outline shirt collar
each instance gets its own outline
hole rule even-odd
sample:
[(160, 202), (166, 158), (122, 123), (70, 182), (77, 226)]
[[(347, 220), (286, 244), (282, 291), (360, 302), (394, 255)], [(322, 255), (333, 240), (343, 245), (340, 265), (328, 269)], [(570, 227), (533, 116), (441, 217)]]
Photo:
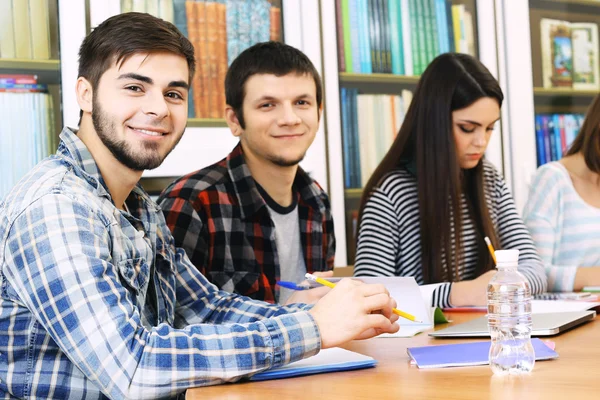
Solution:
[[(94, 159), (83, 141), (77, 135), (76, 131), (71, 128), (64, 127), (60, 135), (60, 141), (56, 155), (66, 160), (72, 165), (81, 171), (81, 175), (95, 188), (98, 196), (105, 197), (112, 200), (106, 184)], [(140, 204), (140, 208), (144, 206), (148, 208), (152, 211), (157, 211), (161, 209), (158, 206), (142, 188), (139, 183), (134, 187), (128, 199), (135, 195), (135, 201)]]
[[(242, 148), (239, 142), (226, 159), (226, 163), (229, 175), (235, 188), (235, 192), (242, 210), (242, 218), (249, 218), (262, 210), (266, 210), (266, 203), (260, 193), (245, 161)], [(325, 206), (322, 202), (317, 200), (320, 194), (315, 183), (305, 171), (299, 167), (295, 178), (294, 185), (300, 196), (300, 200), (303, 200), (317, 210), (324, 212)]]

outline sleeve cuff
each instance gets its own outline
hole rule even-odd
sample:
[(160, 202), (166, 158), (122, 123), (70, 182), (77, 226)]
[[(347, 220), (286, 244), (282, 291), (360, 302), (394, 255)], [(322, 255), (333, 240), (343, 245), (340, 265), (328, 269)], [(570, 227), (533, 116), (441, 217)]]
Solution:
[(271, 337), (273, 358), (271, 368), (274, 368), (315, 355), (320, 351), (321, 345), (320, 333), (317, 325), (312, 316), (306, 311), (302, 311), (283, 315), (267, 319), (262, 321), (265, 325)]
[(451, 308), (452, 306), (449, 301), (451, 289), (452, 287), (452, 283), (443, 283), (438, 287), (434, 290), (432, 298), (432, 306), (442, 308)]

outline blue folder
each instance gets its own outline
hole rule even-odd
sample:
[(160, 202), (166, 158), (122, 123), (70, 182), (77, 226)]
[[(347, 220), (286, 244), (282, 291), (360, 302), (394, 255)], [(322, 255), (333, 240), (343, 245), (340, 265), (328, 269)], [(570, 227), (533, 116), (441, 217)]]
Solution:
[[(419, 368), (437, 368), (459, 366), (466, 366), (483, 365), (488, 364), (488, 360), (490, 345), (491, 341), (485, 341), (481, 342), (475, 342), (455, 344), (418, 347), (408, 348), (407, 351), (416, 363)], [(558, 358), (558, 354), (537, 338), (531, 339), (537, 361), (553, 359)]]
[(292, 363), (282, 367), (264, 371), (255, 375), (250, 378), (251, 381), (258, 381), (293, 377), (330, 372), (346, 371), (374, 367), (378, 362), (371, 357), (340, 348), (330, 348), (332, 349), (321, 350), (321, 352), (315, 356)]

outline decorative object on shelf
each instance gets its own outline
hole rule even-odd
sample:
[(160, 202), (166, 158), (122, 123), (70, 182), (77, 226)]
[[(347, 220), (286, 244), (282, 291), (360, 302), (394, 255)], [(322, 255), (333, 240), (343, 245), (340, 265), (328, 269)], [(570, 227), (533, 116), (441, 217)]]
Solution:
[(540, 20), (543, 84), (544, 88), (563, 87), (584, 90), (593, 90), (599, 88), (598, 37), (598, 28), (596, 23), (573, 23), (566, 21), (544, 18)]

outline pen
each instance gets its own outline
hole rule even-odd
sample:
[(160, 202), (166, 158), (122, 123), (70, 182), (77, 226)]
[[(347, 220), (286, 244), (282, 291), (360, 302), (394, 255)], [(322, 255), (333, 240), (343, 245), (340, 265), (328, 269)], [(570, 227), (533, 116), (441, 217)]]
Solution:
[(305, 290), (310, 289), (310, 287), (306, 285), (301, 284), (297, 284), (293, 282), (287, 281), (277, 281), (276, 284), (284, 288), (290, 289), (293, 290)]
[(486, 243), (493, 260), (495, 266), (497, 264), (495, 254), (495, 252), (491, 242), (489, 238), (486, 236), (484, 239)]
[[(313, 275), (309, 273), (306, 273), (305, 278), (310, 281), (313, 281), (330, 288), (334, 288), (335, 284), (324, 279)], [(416, 322), (422, 323), (422, 321), (417, 320), (415, 316), (397, 309), (393, 307), (392, 311), (396, 314), (406, 319)]]

